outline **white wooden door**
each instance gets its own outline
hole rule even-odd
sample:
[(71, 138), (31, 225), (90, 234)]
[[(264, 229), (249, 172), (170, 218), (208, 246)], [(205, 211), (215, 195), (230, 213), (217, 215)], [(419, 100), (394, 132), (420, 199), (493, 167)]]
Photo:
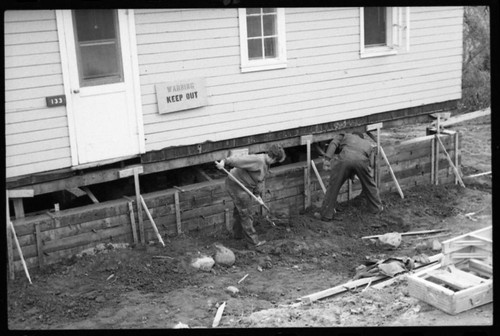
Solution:
[(67, 57), (69, 88), (68, 110), (71, 115), (74, 140), (78, 160), (76, 164), (82, 164), (139, 154), (141, 146), (140, 127), (137, 116), (136, 99), (139, 99), (134, 91), (129, 28), (127, 21), (127, 12), (123, 10), (104, 9), (106, 10), (66, 10), (62, 12)]

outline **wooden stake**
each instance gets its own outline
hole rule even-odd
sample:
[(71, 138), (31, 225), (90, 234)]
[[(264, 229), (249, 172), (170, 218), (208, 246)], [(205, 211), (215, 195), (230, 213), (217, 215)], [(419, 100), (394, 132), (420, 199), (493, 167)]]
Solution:
[(326, 188), (321, 177), (313, 160), (311, 160), (311, 165), (315, 174), (317, 178), (321, 188), (324, 194), (325, 192), (326, 194)]
[(238, 281), (238, 284), (245, 280), (248, 276), (250, 274), (246, 274), (245, 276)]
[(127, 202), (128, 204), (129, 213), (131, 224), (133, 238), (134, 244), (138, 244), (138, 240), (137, 231), (135, 223), (135, 218), (134, 213), (133, 206), (132, 202)]
[(440, 146), (441, 146), (450, 165), (452, 167), (456, 177), (458, 180), (461, 186), (465, 188), (465, 186), (463, 182), (457, 169), (453, 163), (444, 145), (441, 141), (438, 134), (437, 139), (438, 141)]
[[(7, 249), (8, 256), (8, 260), (9, 276), (11, 280), (15, 279), (14, 265), (13, 258), (12, 233), (10, 229), (9, 230), (9, 225), (6, 224)], [(6, 193), (6, 223), (10, 222), (9, 196), (8, 190)]]
[(44, 263), (43, 246), (43, 242), (41, 236), (40, 224), (36, 222), (35, 227), (35, 232), (36, 240), (37, 252), (38, 264), (40, 269), (43, 268)]
[(174, 194), (175, 209), (176, 215), (176, 219), (177, 233), (179, 236), (182, 232), (181, 221), (180, 207), (179, 196), (179, 194), (177, 190)]
[(162, 245), (162, 246), (166, 246), (165, 245), (161, 236), (153, 219), (142, 196), (140, 196), (140, 200), (145, 211), (147, 216), (151, 223), (154, 231), (158, 239)]

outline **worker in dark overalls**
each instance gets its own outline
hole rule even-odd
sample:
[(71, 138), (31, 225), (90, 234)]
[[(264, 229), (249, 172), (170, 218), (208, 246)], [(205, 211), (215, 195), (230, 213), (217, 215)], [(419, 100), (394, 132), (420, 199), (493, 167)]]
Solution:
[(321, 220), (328, 221), (332, 220), (336, 211), (338, 193), (345, 181), (350, 178), (353, 179), (356, 174), (362, 185), (362, 190), (361, 194), (368, 202), (369, 211), (373, 213), (380, 213), (383, 209), (378, 190), (371, 172), (370, 164), (373, 159), (373, 148), (370, 141), (364, 139), (363, 133), (355, 132), (353, 133), (341, 133), (335, 136), (329, 145), (324, 158), (323, 166), (324, 170), (330, 170), (330, 178), (328, 187), (319, 212), (314, 213), (314, 217)]
[[(234, 167), (229, 173), (238, 180), (251, 192), (256, 196), (261, 197), (264, 192), (264, 180), (269, 171), (270, 165), (277, 162), (283, 162), (286, 157), (284, 150), (280, 145), (272, 144), (266, 154), (256, 154), (242, 155), (229, 157), (216, 163), (218, 169), (224, 168), (225, 164)], [(235, 239), (245, 238), (247, 242), (254, 246), (259, 246), (265, 243), (265, 241), (260, 241), (253, 226), (253, 220), (250, 212), (252, 205), (252, 197), (236, 182), (228, 177), (225, 182), (225, 186), (234, 203), (233, 216), (233, 233)]]

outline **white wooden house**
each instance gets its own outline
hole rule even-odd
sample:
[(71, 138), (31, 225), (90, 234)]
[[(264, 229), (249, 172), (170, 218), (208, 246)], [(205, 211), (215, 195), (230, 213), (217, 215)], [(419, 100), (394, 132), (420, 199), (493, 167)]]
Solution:
[[(315, 8), (256, 8), (75, 10), (9, 10), (4, 13), (6, 170), (7, 187), (13, 188), (31, 185), (37, 194), (116, 179), (116, 172), (106, 173), (106, 164), (133, 158), (143, 165), (146, 174), (220, 159), (231, 148), (259, 146), (275, 141), (298, 145), (300, 136), (312, 134), (315, 140), (322, 140), (321, 135), (346, 127), (418, 116), (453, 109), (461, 95), (463, 7), (377, 7)], [(86, 173), (86, 168), (103, 165), (103, 171)]]

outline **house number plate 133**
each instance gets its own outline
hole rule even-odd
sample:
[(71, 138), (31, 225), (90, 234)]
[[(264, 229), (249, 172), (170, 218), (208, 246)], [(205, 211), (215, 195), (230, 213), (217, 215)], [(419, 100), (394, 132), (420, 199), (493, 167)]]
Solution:
[(46, 97), (46, 101), (47, 107), (53, 107), (66, 105), (66, 99), (65, 95), (60, 95), (56, 96)]

